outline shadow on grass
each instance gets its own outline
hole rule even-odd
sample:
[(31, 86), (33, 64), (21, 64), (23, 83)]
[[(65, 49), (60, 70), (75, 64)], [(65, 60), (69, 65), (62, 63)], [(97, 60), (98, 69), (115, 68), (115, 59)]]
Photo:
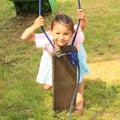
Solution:
[(93, 81), (86, 79), (85, 82), (85, 88), (84, 95), (86, 102), (86, 107), (84, 108), (88, 109), (92, 109), (94, 111), (98, 111), (105, 112), (103, 111), (109, 107), (109, 106), (113, 105), (115, 104), (113, 104), (116, 99), (118, 99), (118, 95), (120, 91), (120, 85), (112, 86), (110, 86), (106, 85), (106, 83), (99, 79), (95, 80), (91, 80)]

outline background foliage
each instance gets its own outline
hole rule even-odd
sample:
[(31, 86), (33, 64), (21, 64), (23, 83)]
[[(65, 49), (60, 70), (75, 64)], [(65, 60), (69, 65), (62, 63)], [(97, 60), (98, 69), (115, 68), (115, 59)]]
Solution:
[[(37, 13), (38, 15), (39, 12), (39, 8), (38, 10), (39, 6), (39, 0), (9, 0), (11, 1), (15, 2), (14, 3), (17, 15), (22, 15), (30, 13)], [(41, 10), (43, 15), (47, 13), (48, 14), (50, 14), (52, 11), (52, 6), (51, 8), (49, 0), (42, 0), (42, 6)]]

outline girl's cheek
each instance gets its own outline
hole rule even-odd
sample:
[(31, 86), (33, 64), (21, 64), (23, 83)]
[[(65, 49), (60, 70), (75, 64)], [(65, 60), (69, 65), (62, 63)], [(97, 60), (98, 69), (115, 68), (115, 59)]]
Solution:
[(57, 34), (56, 36), (55, 34), (54, 39), (57, 40), (58, 38)]

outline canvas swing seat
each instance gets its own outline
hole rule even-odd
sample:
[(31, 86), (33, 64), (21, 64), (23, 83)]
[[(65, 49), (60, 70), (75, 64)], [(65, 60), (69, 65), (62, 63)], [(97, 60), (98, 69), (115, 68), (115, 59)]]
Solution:
[[(65, 110), (69, 110), (72, 99), (76, 84), (77, 70), (77, 66), (73, 66), (70, 62), (69, 59), (70, 61), (70, 55), (68, 53), (73, 50), (76, 51), (77, 51), (75, 47), (73, 46), (64, 46), (66, 47), (62, 47), (58, 49), (59, 48), (55, 48), (52, 55), (52, 71), (53, 75), (52, 73), (53, 81), (53, 109), (56, 111), (60, 111), (58, 112)], [(74, 103), (75, 105), (75, 100)]]

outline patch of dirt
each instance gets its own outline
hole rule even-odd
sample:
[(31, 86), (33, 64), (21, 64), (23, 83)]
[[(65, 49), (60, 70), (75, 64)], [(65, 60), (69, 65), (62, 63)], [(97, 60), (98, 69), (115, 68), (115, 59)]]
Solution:
[(20, 39), (20, 37), (24, 30), (34, 22), (35, 18), (37, 18), (38, 15), (36, 14), (30, 13), (32, 14), (26, 14), (23, 16), (17, 16), (8, 20), (8, 21), (3, 24), (1, 29), (3, 30), (1, 31), (6, 31), (9, 35), (10, 33), (10, 39), (15, 39), (13, 40), (18, 39)]
[(102, 61), (91, 63), (89, 64), (91, 73), (87, 76), (85, 76), (85, 79), (93, 80), (97, 81), (95, 80), (100, 80), (106, 83), (107, 84), (113, 85), (113, 84), (117, 85), (116, 84), (120, 85), (120, 59), (115, 59), (117, 60)]

